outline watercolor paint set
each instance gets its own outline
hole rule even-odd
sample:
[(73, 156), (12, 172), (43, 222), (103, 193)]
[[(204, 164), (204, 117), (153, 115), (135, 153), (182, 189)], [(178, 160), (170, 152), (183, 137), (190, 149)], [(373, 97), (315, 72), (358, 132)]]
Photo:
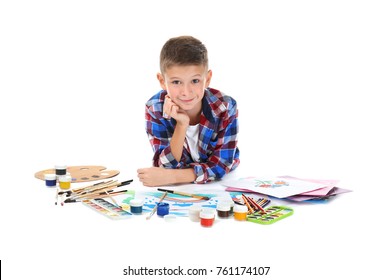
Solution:
[(122, 219), (126, 219), (132, 217), (131, 213), (124, 210), (120, 207), (113, 204), (101, 198), (86, 200), (82, 201), (82, 203), (86, 206), (107, 217), (111, 219), (116, 219), (114, 220)]
[(285, 218), (292, 215), (294, 211), (293, 210), (292, 208), (284, 206), (272, 206), (270, 207), (265, 209), (265, 213), (255, 213), (247, 215), (247, 221), (253, 222), (256, 223), (268, 225), (268, 224), (272, 224)]

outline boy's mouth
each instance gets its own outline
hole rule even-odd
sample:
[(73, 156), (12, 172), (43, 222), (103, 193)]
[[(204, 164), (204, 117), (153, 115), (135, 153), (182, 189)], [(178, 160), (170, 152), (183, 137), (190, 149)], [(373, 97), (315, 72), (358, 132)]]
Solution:
[(195, 99), (193, 98), (191, 99), (181, 99), (179, 100), (183, 103), (190, 103)]

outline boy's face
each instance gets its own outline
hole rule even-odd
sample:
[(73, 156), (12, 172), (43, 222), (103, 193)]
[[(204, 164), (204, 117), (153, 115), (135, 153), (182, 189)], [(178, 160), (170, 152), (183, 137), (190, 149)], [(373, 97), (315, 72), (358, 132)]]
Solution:
[(173, 66), (167, 69), (164, 74), (158, 73), (158, 79), (162, 88), (167, 91), (168, 95), (174, 103), (178, 105), (182, 109), (186, 111), (201, 110), (201, 101), (204, 95), (204, 90), (209, 86), (212, 75), (212, 72), (207, 70), (204, 65), (189, 65), (187, 66)]

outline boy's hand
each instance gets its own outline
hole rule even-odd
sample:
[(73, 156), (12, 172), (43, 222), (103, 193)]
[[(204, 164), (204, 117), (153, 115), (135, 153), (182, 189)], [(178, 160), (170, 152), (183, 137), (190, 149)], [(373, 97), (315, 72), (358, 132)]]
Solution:
[(196, 181), (196, 176), (194, 172), (193, 168), (176, 169), (168, 169), (161, 167), (149, 167), (147, 168), (141, 168), (137, 170), (139, 181), (145, 186), (151, 187), (155, 187), (165, 185), (171, 185), (181, 183), (188, 183)]
[(168, 119), (172, 117), (173, 118), (178, 122), (176, 123), (187, 127), (190, 123), (190, 119), (186, 112), (187, 111), (182, 110), (178, 105), (173, 102), (169, 96), (166, 96), (163, 108), (163, 117)]
[(145, 186), (154, 187), (169, 184), (173, 183), (172, 182), (172, 178), (171, 176), (167, 176), (169, 171), (166, 169), (158, 167), (151, 167), (149, 168), (142, 168), (137, 170), (139, 181)]

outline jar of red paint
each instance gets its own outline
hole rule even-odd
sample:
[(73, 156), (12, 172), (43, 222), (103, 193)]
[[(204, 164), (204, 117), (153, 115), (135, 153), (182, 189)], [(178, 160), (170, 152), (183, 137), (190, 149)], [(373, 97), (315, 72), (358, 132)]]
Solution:
[(210, 227), (213, 225), (215, 218), (215, 213), (214, 209), (202, 208), (200, 214), (200, 224), (205, 227)]

